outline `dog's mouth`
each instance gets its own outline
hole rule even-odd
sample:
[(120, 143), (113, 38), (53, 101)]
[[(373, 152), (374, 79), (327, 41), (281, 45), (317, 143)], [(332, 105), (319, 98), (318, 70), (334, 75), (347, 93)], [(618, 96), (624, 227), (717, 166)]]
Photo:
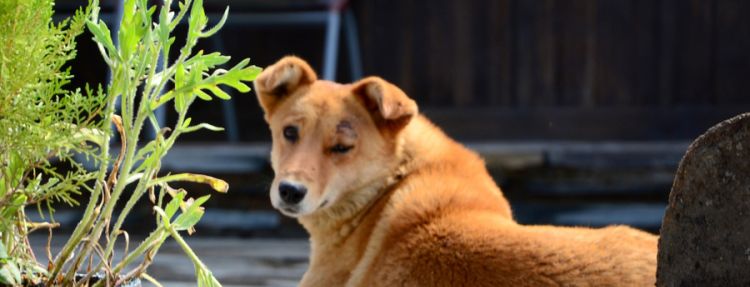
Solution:
[(282, 215), (286, 217), (293, 218), (297, 218), (300, 216), (302, 216), (301, 211), (302, 213), (302, 208), (298, 206), (288, 205), (282, 203), (277, 205), (273, 204), (274, 209)]
[(299, 208), (295, 206), (284, 206), (286, 207), (282, 207), (281, 210), (286, 212), (287, 213), (291, 214), (295, 214), (299, 212)]
[[(283, 214), (287, 216), (296, 218), (297, 217), (305, 215), (307, 213), (303, 207), (304, 206), (296, 205), (290, 205), (282, 204), (276, 208)], [(315, 210), (319, 210), (330, 205), (331, 202), (328, 200), (324, 200), (318, 206)]]

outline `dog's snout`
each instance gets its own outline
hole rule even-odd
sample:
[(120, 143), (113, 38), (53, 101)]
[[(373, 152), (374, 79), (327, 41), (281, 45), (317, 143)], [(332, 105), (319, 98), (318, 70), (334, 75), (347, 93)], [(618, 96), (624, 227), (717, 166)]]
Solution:
[(290, 204), (296, 204), (302, 201), (306, 194), (307, 190), (304, 186), (291, 183), (287, 182), (281, 182), (279, 186), (279, 194), (281, 198), (285, 203)]

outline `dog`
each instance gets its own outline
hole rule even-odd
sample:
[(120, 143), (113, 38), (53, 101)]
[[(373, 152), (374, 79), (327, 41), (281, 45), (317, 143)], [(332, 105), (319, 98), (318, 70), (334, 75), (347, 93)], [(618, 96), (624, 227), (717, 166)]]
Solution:
[(524, 226), (514, 221), (509, 203), (488, 172), (482, 159), (475, 153), (450, 138), (418, 112), (418, 105), (396, 86), (378, 77), (368, 77), (349, 85), (320, 80), (305, 60), (288, 55), (266, 69), (254, 81), (256, 94), (272, 135), (271, 164), (275, 174), (270, 190), (271, 205), (285, 215), (298, 219), (310, 235), (311, 252), (309, 267), (299, 286), (654, 286), (656, 271), (657, 237), (625, 226), (614, 226), (598, 229), (574, 227)]

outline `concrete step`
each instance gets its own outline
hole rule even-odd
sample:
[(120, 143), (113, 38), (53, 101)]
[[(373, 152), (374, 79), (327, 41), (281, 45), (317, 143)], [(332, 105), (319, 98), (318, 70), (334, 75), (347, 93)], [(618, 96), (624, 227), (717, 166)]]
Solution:
[[(675, 167), (687, 148), (688, 142), (562, 142), (470, 142), (465, 144), (471, 149), (475, 150), (483, 157), (490, 168), (495, 168), (515, 170), (537, 167), (569, 167), (591, 169), (634, 167), (647, 167), (652, 168)], [(215, 173), (237, 173), (258, 172), (266, 165), (270, 154), (270, 143), (250, 143), (236, 144), (206, 143), (202, 144), (190, 143), (176, 145), (163, 160), (163, 170)]]
[(606, 202), (584, 203), (561, 203), (539, 202), (516, 202), (512, 206), (515, 219), (525, 224), (546, 224), (568, 226), (578, 226), (601, 227), (617, 224), (631, 226), (653, 232), (658, 232), (666, 207), (663, 203), (633, 202), (628, 203)]
[[(308, 266), (309, 242), (305, 239), (245, 239), (226, 237), (184, 236), (188, 244), (215, 276), (224, 286), (241, 287), (280, 286), (296, 286)], [(169, 238), (165, 241), (152, 264), (148, 269), (147, 273), (158, 280), (165, 287), (196, 286), (194, 266), (181, 248), (173, 239)], [(47, 242), (46, 231), (30, 236), (30, 242), (40, 261), (46, 261), (45, 253)], [(50, 246), (52, 254), (57, 254), (69, 235), (56, 233)], [(115, 258), (122, 258), (120, 252), (125, 247), (120, 238), (115, 250)], [(137, 236), (132, 236), (130, 241), (131, 247), (141, 242), (145, 238)], [(144, 280), (143, 286), (155, 286)]]
[[(661, 215), (676, 167), (687, 146), (685, 142), (474, 142), (466, 145), (484, 157), (490, 171), (511, 202), (519, 220), (524, 223), (574, 225), (634, 224), (646, 228), (656, 230), (661, 221)], [(201, 234), (230, 234), (260, 236), (305, 236), (295, 221), (282, 216), (271, 207), (267, 192), (274, 174), (268, 163), (270, 148), (269, 143), (223, 144), (191, 144), (176, 145), (164, 159), (162, 167), (163, 172), (186, 172), (203, 173), (225, 179), (231, 184), (229, 194), (216, 194), (208, 204), (206, 216), (198, 227)], [(132, 216), (135, 223), (151, 219), (150, 208), (144, 207), (143, 214)], [(186, 189), (198, 194), (211, 192), (204, 185), (185, 185)], [(62, 218), (74, 226), (78, 217), (66, 214)], [(617, 210), (611, 216), (602, 210)], [(644, 203), (648, 212), (644, 212)]]

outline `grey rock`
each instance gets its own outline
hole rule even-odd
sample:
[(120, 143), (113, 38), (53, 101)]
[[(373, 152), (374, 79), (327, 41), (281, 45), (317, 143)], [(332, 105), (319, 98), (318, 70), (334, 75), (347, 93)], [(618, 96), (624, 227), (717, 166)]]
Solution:
[(750, 112), (727, 120), (711, 128), (690, 145), (678, 168), (669, 199), (669, 205), (663, 220), (659, 245), (657, 275), (657, 286), (750, 286), (750, 145)]

